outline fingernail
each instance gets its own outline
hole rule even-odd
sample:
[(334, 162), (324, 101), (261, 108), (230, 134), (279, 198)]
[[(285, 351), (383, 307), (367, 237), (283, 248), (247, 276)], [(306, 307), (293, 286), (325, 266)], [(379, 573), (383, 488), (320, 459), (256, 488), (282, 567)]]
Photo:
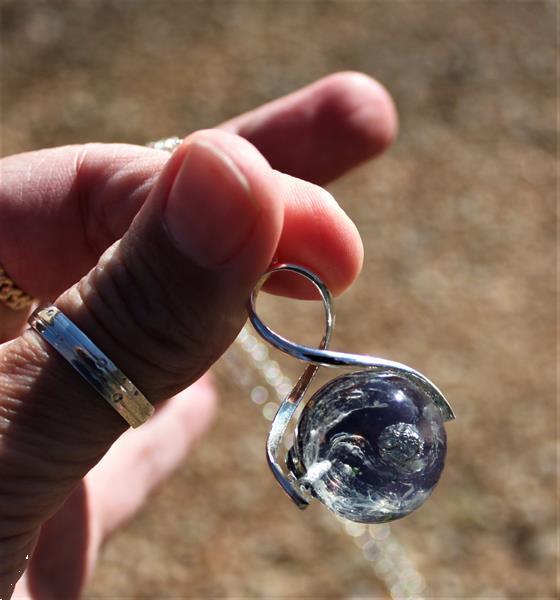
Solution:
[(247, 179), (232, 159), (222, 150), (206, 142), (192, 141), (189, 146), (170, 192), (164, 214), (166, 227), (172, 240), (179, 250), (187, 255), (199, 266), (208, 267), (223, 265), (232, 259), (241, 248), (248, 237), (255, 223), (259, 210)]

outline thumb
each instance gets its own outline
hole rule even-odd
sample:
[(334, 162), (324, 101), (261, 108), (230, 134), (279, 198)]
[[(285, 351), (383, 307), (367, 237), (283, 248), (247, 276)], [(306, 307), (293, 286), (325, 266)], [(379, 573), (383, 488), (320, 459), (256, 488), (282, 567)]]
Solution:
[(95, 336), (94, 340), (152, 401), (170, 397), (197, 379), (232, 343), (246, 318), (245, 303), (256, 281), (272, 260), (282, 228), (283, 206), (276, 197), (273, 171), (259, 152), (249, 143), (237, 136), (209, 130), (190, 136), (170, 159), (146, 203), (123, 238), (104, 253), (97, 265), (84, 279), (61, 296), (56, 303), (78, 326)]
[[(283, 208), (274, 194), (273, 172), (266, 161), (250, 143), (234, 135), (216, 131), (204, 131), (189, 137), (168, 161), (148, 199), (123, 238), (107, 250), (93, 270), (54, 302), (132, 380), (154, 405), (186, 387), (208, 369), (235, 338), (246, 317), (245, 303), (256, 281), (273, 257), (282, 226)], [(39, 525), (57, 510), (85, 474), (100, 459), (127, 424), (37, 333), (28, 330), (19, 338), (0, 347), (0, 598), (7, 596), (35, 540)]]

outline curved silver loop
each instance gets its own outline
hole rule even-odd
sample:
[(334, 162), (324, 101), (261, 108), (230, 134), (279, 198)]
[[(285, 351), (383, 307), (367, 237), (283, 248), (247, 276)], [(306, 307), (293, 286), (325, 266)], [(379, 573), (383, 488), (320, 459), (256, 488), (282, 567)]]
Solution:
[(281, 271), (289, 271), (301, 275), (309, 280), (315, 287), (319, 293), (323, 302), (326, 320), (324, 336), (317, 349), (308, 348), (308, 350), (321, 352), (326, 349), (330, 341), (334, 327), (334, 313), (332, 296), (323, 281), (306, 268), (299, 265), (288, 263), (280, 263), (275, 265), (260, 278), (251, 294), (249, 310), (249, 318), (253, 326), (261, 337), (282, 351), (302, 360), (319, 364), (319, 362), (309, 360), (299, 355), (299, 349), (306, 347), (289, 341), (273, 331), (261, 320), (256, 311), (256, 300), (261, 289), (270, 276)]
[[(397, 374), (403, 374), (413, 379), (427, 391), (441, 411), (445, 420), (453, 420), (455, 416), (449, 404), (443, 395), (433, 383), (421, 373), (404, 364), (378, 357), (326, 350), (334, 325), (333, 301), (326, 285), (313, 273), (302, 266), (291, 264), (278, 264), (263, 275), (252, 293), (249, 313), (249, 317), (255, 329), (263, 339), (281, 351), (300, 360), (319, 366), (330, 367), (357, 367), (366, 368), (374, 371), (393, 372)], [(314, 348), (291, 342), (270, 329), (257, 315), (255, 306), (258, 293), (270, 275), (283, 270), (287, 270), (300, 274), (313, 283), (320, 293), (323, 300), (327, 317), (326, 330), (326, 343), (321, 343), (318, 348)]]
[[(283, 489), (300, 508), (305, 508), (309, 502), (300, 489), (296, 488), (293, 476), (285, 474), (278, 461), (278, 454), (282, 439), (295, 412), (320, 366), (331, 367), (360, 367), (379, 372), (403, 375), (411, 379), (430, 397), (440, 410), (444, 420), (453, 420), (455, 416), (447, 400), (434, 384), (422, 374), (404, 364), (376, 357), (331, 351), (327, 350), (334, 326), (334, 314), (332, 297), (327, 287), (314, 273), (299, 265), (286, 263), (275, 265), (262, 276), (252, 292), (248, 309), (250, 322), (261, 337), (281, 351), (309, 363), (289, 395), (281, 404), (273, 420), (267, 442), (267, 459), (272, 472)], [(281, 271), (291, 271), (304, 277), (314, 284), (321, 296), (325, 310), (326, 322), (325, 333), (318, 347), (313, 348), (292, 342), (281, 336), (265, 325), (256, 312), (256, 301), (261, 288), (270, 276)]]
[[(292, 480), (286, 476), (278, 461), (278, 453), (284, 435), (295, 412), (319, 368), (316, 363), (310, 363), (303, 372), (290, 394), (282, 403), (273, 420), (267, 441), (267, 458), (270, 469), (281, 486), (299, 508), (306, 508), (309, 502), (294, 485)], [(278, 348), (280, 343), (290, 347), (292, 343), (278, 335), (262, 322), (256, 312), (256, 299), (262, 287), (270, 276), (281, 271), (290, 271), (303, 276), (312, 282), (321, 295), (325, 312), (325, 333), (319, 345), (319, 350), (325, 350), (330, 340), (334, 326), (334, 316), (332, 296), (324, 283), (312, 272), (298, 265), (286, 263), (275, 265), (260, 278), (251, 295), (249, 307), (249, 317), (254, 327), (261, 337)]]

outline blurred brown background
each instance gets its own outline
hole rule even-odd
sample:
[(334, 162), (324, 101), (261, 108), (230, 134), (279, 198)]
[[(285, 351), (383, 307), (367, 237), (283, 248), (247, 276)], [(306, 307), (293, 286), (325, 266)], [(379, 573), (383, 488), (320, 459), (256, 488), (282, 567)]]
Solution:
[[(459, 419), (448, 425), (449, 447), (447, 471), (432, 498), (421, 510), (391, 528), (427, 581), (429, 597), (553, 598), (556, 589), (556, 382), (555, 305), (556, 3), (547, 1), (391, 2), (359, 1), (198, 2), (127, 0), (74, 2), (2, 0), (2, 154), (81, 141), (124, 141), (135, 143), (207, 127), (339, 69), (363, 70), (383, 82), (394, 96), (401, 117), (400, 138), (388, 154), (333, 185), (331, 190), (356, 222), (365, 240), (366, 260), (362, 277), (338, 302), (338, 330), (332, 347), (389, 357), (415, 366), (436, 382), (451, 400)], [(312, 598), (387, 597), (388, 593), (350, 539), (320, 506), (301, 513), (292, 507), (268, 473), (262, 450), (268, 425), (223, 364), (218, 368), (223, 408), (210, 435), (135, 521), (108, 542), (87, 598), (248, 597)], [(268, 310), (285, 332), (305, 330), (312, 306), (291, 302), (289, 321), (283, 300), (271, 299)], [(291, 375), (298, 373), (294, 361), (278, 359)], [(309, 327), (311, 341), (319, 332)]]

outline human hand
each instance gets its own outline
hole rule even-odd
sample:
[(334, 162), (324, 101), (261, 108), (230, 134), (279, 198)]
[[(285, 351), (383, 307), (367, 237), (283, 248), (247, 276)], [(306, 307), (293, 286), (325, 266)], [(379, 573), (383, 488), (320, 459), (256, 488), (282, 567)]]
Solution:
[[(361, 268), (362, 246), (354, 225), (328, 193), (313, 183), (324, 184), (382, 151), (394, 137), (397, 120), (389, 97), (379, 85), (360, 74), (337, 74), (213, 129), (192, 134), (173, 155), (137, 146), (96, 144), (43, 150), (2, 159), (0, 254), (3, 266), (20, 287), (39, 299), (56, 299), (56, 305), (101, 348), (159, 408), (155, 416), (138, 430), (124, 432), (126, 423), (34, 331), (22, 331), (26, 314), (0, 309), (0, 427), (0, 599), (8, 598), (19, 575), (26, 570), (16, 589), (16, 597), (76, 598), (93, 568), (101, 541), (136, 511), (152, 488), (168, 475), (210, 423), (216, 398), (207, 376), (199, 379), (234, 340), (246, 317), (245, 303), (255, 283), (273, 259), (307, 265), (337, 294), (351, 284)], [(272, 289), (277, 293), (301, 297), (306, 290), (279, 276)]]

